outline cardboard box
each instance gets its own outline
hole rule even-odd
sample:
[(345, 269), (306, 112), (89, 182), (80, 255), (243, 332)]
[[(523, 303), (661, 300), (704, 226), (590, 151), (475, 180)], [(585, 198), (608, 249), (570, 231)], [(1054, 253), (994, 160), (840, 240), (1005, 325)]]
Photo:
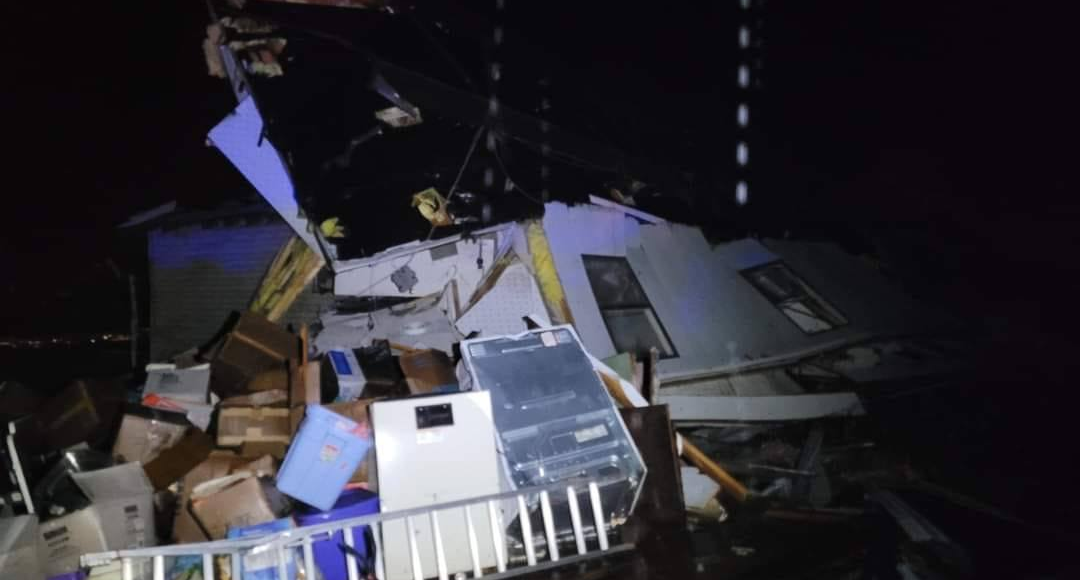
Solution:
[(275, 406), (286, 407), (289, 399), (287, 390), (280, 389), (257, 392), (245, 395), (241, 395), (232, 397), (222, 400), (221, 407), (225, 408), (242, 407), (262, 407)]
[(207, 430), (213, 410), (214, 402), (209, 392), (210, 366), (206, 364), (185, 368), (179, 368), (171, 364), (151, 364), (146, 367), (147, 377), (142, 400), (143, 405), (161, 410), (185, 414), (190, 422), (203, 430)]
[(45, 578), (44, 567), (39, 553), (38, 544), (39, 527), (37, 515), (23, 515), (12, 518), (0, 518), (0, 578)]
[(271, 456), (267, 455), (259, 456), (246, 456), (223, 450), (215, 450), (207, 458), (192, 469), (183, 477), (180, 494), (181, 503), (185, 503), (190, 498), (192, 491), (202, 483), (221, 478), (239, 471), (249, 471), (253, 473), (264, 475), (273, 475), (276, 470), (276, 464)]
[(112, 449), (112, 455), (123, 462), (133, 462), (146, 463), (155, 458), (164, 450), (174, 445), (180, 441), (189, 428), (186, 424), (129, 414), (125, 414), (122, 419), (119, 431)]
[(215, 480), (240, 471), (248, 471), (258, 476), (272, 476), (276, 474), (277, 464), (271, 456), (267, 455), (260, 457), (245, 456), (226, 451), (214, 451), (202, 462), (183, 477), (172, 533), (173, 540), (182, 543), (190, 543), (206, 541), (210, 539), (191, 512), (189, 502), (193, 490), (204, 482)]
[[(211, 538), (216, 540), (225, 538), (229, 527), (244, 527), (271, 521), (276, 519), (275, 512), (258, 479), (254, 477), (248, 476), (235, 481), (231, 481), (222, 489), (215, 491), (205, 496), (200, 495), (200, 489), (195, 490), (190, 503), (191, 512)], [(205, 482), (203, 486), (212, 486), (215, 482)]]
[(96, 510), (91, 507), (39, 524), (38, 547), (41, 556), (45, 562), (44, 566), (46, 577), (57, 576), (75, 571), (80, 568), (80, 558), (83, 554), (107, 551), (108, 547), (101, 521)]
[(217, 444), (226, 447), (236, 447), (248, 442), (275, 443), (288, 444), (291, 440), (291, 435), (288, 409), (267, 407), (246, 407), (242, 408), (225, 408), (219, 412)]
[(287, 451), (288, 445), (278, 442), (246, 442), (239, 448), (240, 455), (244, 457), (260, 457), (265, 456), (273, 458), (279, 462), (283, 460)]
[(229, 475), (237, 467), (243, 464), (245, 460), (234, 453), (226, 451), (213, 451), (205, 459), (183, 476), (181, 480), (180, 493), (177, 504), (177, 510), (173, 524), (172, 539), (179, 543), (193, 543), (211, 540), (191, 512), (189, 502), (192, 490), (200, 484)]
[(370, 426), (369, 413), (369, 406), (377, 400), (375, 399), (362, 399), (343, 403), (332, 403), (323, 406), (335, 413), (346, 417), (356, 422), (356, 423)]
[(254, 393), (265, 391), (277, 390), (288, 391), (290, 384), (290, 373), (289, 368), (285, 365), (279, 365), (267, 370), (263, 371), (253, 376), (246, 385), (246, 390)]
[(204, 364), (182, 369), (172, 364), (151, 364), (146, 367), (147, 377), (144, 389), (144, 396), (153, 394), (165, 398), (179, 401), (204, 404), (209, 403), (210, 364)]
[(43, 444), (46, 449), (61, 449), (83, 442), (102, 438), (108, 434), (120, 410), (124, 397), (123, 389), (120, 385), (104, 381), (86, 381), (78, 380), (67, 386), (41, 406), (35, 414), (31, 429), (34, 435), (27, 439), (36, 439), (31, 444)]
[(298, 360), (300, 356), (300, 343), (298, 338), (281, 327), (254, 313), (246, 312), (239, 315), (233, 328), (215, 348), (211, 365), (211, 388), (222, 398), (245, 393), (252, 378), (265, 371), (283, 367), (290, 360)]
[(290, 386), (290, 406), (295, 407), (321, 403), (321, 370), (319, 361), (310, 361), (301, 370), (300, 365), (290, 365), (290, 372), (291, 379)]
[(154, 522), (153, 487), (139, 463), (128, 463), (108, 468), (89, 472), (71, 474), (74, 482), (92, 502), (91, 508), (97, 512), (102, 523), (107, 545), (110, 550), (142, 548), (157, 545)]
[(433, 392), (440, 392), (457, 388), (457, 379), (454, 366), (449, 357), (442, 351), (430, 349), (409, 352), (401, 355), (399, 361), (401, 369), (405, 376), (411, 394), (425, 394)]
[(178, 443), (169, 448), (164, 450), (154, 459), (150, 461), (144, 466), (144, 470), (155, 490), (162, 490), (180, 479), (206, 459), (213, 449), (213, 441), (210, 436), (197, 429), (189, 429)]
[(290, 372), (291, 379), (289, 403), (290, 409), (289, 419), (290, 435), (295, 436), (303, 419), (305, 411), (307, 405), (318, 405), (321, 401), (321, 377), (319, 361), (310, 361), (302, 370), (299, 365), (290, 365)]
[(172, 541), (179, 544), (207, 542), (211, 539), (202, 528), (190, 510), (189, 506), (185, 504), (179, 507), (175, 517), (172, 533)]
[[(370, 424), (368, 412), (370, 406), (376, 399), (362, 399), (360, 400), (344, 403), (333, 403), (324, 406), (332, 411), (351, 419), (359, 424), (367, 425), (370, 430)], [(374, 449), (372, 448), (365, 456), (365, 458), (354, 472), (352, 476), (349, 480), (349, 484), (365, 483), (369, 483), (369, 476), (368, 472), (369, 466), (373, 464)]]
[(181, 480), (181, 503), (185, 503), (190, 497), (192, 490), (200, 484), (229, 475), (238, 467), (245, 463), (245, 459), (230, 451), (214, 450), (205, 459), (183, 476)]

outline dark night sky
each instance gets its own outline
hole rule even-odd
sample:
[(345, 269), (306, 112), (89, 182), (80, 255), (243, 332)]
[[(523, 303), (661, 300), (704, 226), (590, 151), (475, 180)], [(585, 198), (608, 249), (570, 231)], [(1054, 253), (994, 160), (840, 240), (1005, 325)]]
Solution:
[[(1066, 296), (1063, 286), (1041, 287), (1046, 278), (1062, 278), (1073, 261), (1060, 259), (1080, 215), (1064, 177), (1071, 152), (1062, 113), (1069, 108), (1063, 55), (1076, 52), (1060, 20), (1016, 3), (876, 7), (855, 1), (825, 4), (769, 2), (765, 14), (764, 87), (753, 110), (751, 206), (738, 210), (728, 189), (704, 193), (724, 220), (757, 232), (853, 229), (877, 238), (896, 263), (925, 263), (951, 297), (976, 295), (973, 310), (991, 308), (993, 317), (1032, 319), (1055, 312), (1049, 299)], [(203, 140), (206, 132), (233, 104), (224, 82), (206, 76), (200, 48), (206, 17), (203, 2), (20, 4), (3, 8), (14, 29), (5, 34), (4, 104), (8, 162), (0, 257), (5, 263), (0, 333), (126, 327), (126, 291), (104, 264), (109, 256), (128, 268), (116, 224), (132, 213), (178, 197), (204, 201), (245, 191), (245, 184)], [(727, 165), (733, 156), (733, 137), (716, 129), (730, 126), (734, 25), (725, 21), (735, 10), (710, 8), (708, 1), (621, 9), (620, 23), (612, 15), (613, 1), (582, 9), (574, 5), (541, 3), (549, 18), (525, 18), (511, 29), (553, 54), (590, 100), (619, 99), (589, 131), (635, 124), (617, 115), (634, 105), (668, 104), (639, 124), (667, 124), (686, 117), (691, 166), (707, 165), (714, 155)], [(697, 121), (681, 112), (715, 108)]]

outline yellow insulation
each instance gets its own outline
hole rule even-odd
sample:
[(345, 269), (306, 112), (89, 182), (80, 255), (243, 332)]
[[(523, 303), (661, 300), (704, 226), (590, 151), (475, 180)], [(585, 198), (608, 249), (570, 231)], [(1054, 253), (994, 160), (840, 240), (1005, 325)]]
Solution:
[(313, 279), (324, 263), (322, 256), (318, 255), (294, 235), (281, 248), (263, 278), (249, 308), (253, 312), (259, 313), (272, 321), (278, 321), (293, 303), (302, 291)]
[(526, 236), (529, 252), (532, 258), (533, 271), (540, 287), (540, 291), (553, 324), (573, 324), (573, 317), (567, 302), (564, 290), (559, 278), (548, 240), (541, 224), (537, 221), (530, 221), (526, 228)]

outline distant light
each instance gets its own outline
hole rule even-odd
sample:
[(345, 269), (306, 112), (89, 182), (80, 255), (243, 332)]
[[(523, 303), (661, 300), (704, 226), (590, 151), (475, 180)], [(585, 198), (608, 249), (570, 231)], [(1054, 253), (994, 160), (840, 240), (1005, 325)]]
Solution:
[(739, 27), (738, 35), (739, 43), (740, 48), (749, 48), (750, 44), (750, 29), (744, 25)]
[(736, 203), (740, 206), (744, 206), (748, 201), (748, 184), (744, 181), (739, 181), (736, 185), (735, 191), (735, 195)]
[(744, 166), (748, 164), (748, 147), (746, 143), (741, 141), (737, 143), (736, 154), (736, 160), (739, 166)]
[(492, 80), (499, 81), (501, 77), (501, 65), (497, 62), (493, 62), (490, 67), (490, 72)]
[(742, 88), (748, 88), (750, 84), (750, 71), (748, 66), (744, 64), (738, 67), (738, 86)]
[(90, 343), (92, 344), (96, 343), (96, 340), (94, 339), (90, 339)]
[(494, 29), (493, 38), (494, 44), (497, 46), (501, 44), (503, 40), (503, 28), (500, 26), (496, 26)]
[(737, 122), (740, 127), (747, 127), (749, 122), (749, 106), (745, 103), (740, 103), (737, 108)]
[(741, 0), (741, 7), (744, 9), (749, 9), (751, 5), (751, 0)]

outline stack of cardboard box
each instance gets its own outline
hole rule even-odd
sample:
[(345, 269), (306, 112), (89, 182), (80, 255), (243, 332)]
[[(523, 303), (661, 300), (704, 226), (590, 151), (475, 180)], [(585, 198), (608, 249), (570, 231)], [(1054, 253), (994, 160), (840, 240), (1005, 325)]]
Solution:
[[(149, 366), (138, 406), (127, 402), (123, 384), (78, 380), (45, 401), (19, 385), (4, 383), (0, 397), (13, 403), (4, 407), (20, 416), (14, 440), (24, 461), (41, 459), (41, 469), (74, 444), (109, 449), (116, 466), (70, 474), (87, 507), (58, 514), (44, 504), (45, 517), (31, 515), (0, 521), (0, 577), (9, 577), (12, 570), (28, 571), (12, 577), (38, 578), (75, 572), (82, 554), (155, 545), (159, 541), (186, 543), (223, 539), (232, 531), (272, 524), (291, 513), (294, 503), (277, 489), (273, 479), (312, 405), (323, 406), (350, 425), (350, 432), (368, 434), (368, 406), (378, 397), (390, 394), (424, 394), (452, 388), (456, 380), (448, 355), (437, 351), (410, 351), (399, 357), (391, 356), (388, 344), (376, 345), (364, 361), (371, 376), (363, 399), (347, 400), (358, 392), (337, 394), (332, 373), (324, 372), (323, 361), (307, 359), (306, 330), (297, 335), (252, 313), (237, 315), (228, 331), (200, 356)], [(369, 487), (370, 452), (353, 472), (346, 487)], [(148, 578), (149, 570), (136, 570), (136, 578)]]

